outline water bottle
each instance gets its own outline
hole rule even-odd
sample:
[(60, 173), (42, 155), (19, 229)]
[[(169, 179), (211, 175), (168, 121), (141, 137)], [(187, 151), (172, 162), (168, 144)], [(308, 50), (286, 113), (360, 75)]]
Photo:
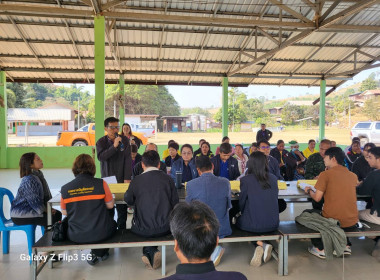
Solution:
[(179, 189), (182, 187), (182, 171), (176, 171), (176, 188)]

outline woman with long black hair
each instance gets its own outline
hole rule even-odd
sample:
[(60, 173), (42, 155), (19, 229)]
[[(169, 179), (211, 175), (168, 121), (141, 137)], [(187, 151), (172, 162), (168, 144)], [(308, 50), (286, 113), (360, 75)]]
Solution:
[[(265, 154), (259, 151), (251, 153), (247, 164), (248, 170), (246, 175), (240, 179), (240, 189), (239, 204), (241, 215), (237, 220), (237, 225), (240, 229), (251, 232), (260, 233), (270, 232), (277, 230), (279, 223), (278, 192), (278, 185), (276, 176), (268, 172), (268, 162)], [(269, 261), (271, 257), (272, 245), (265, 243), (261, 241), (257, 241), (255, 250), (250, 265), (257, 267), (261, 265), (262, 261), (265, 263)]]

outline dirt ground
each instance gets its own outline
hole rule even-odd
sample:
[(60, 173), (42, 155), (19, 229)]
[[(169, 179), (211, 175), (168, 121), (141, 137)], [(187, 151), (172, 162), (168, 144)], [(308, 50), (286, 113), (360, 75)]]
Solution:
[[(149, 142), (155, 143), (158, 145), (167, 145), (167, 142), (171, 139), (175, 140), (181, 145), (186, 143), (197, 144), (202, 137), (212, 144), (217, 144), (221, 143), (222, 136), (220, 132), (207, 133), (205, 132), (197, 132), (195, 133), (160, 133), (155, 137), (149, 138)], [(287, 128), (281, 132), (274, 132), (273, 137), (270, 142), (274, 144), (277, 140), (281, 139), (288, 142), (294, 139), (301, 143), (307, 143), (309, 139), (315, 139), (319, 137), (319, 132), (317, 128), (310, 129), (294, 128)], [(325, 134), (327, 139), (334, 140), (339, 144), (344, 145), (350, 144), (350, 129), (343, 129), (327, 127)], [(28, 139), (28, 146), (56, 146), (57, 136), (30, 136)], [(231, 140), (231, 143), (241, 143), (248, 144), (255, 141), (256, 132), (229, 132), (229, 136)], [(9, 135), (8, 140), (8, 145), (12, 147), (17, 146), (25, 146), (25, 137), (18, 137), (14, 135)]]

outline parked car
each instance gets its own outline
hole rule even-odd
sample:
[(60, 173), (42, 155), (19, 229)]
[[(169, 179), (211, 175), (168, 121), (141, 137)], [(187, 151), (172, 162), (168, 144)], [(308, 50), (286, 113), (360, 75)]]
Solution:
[(148, 138), (154, 136), (155, 132), (155, 129), (151, 126), (148, 124), (135, 124), (131, 123), (130, 125), (132, 130), (132, 132), (139, 132), (144, 134), (144, 136)]
[[(68, 131), (58, 132), (58, 138), (56, 144), (58, 146), (95, 146), (96, 143), (95, 138), (95, 123), (90, 123), (75, 131)], [(133, 131), (132, 134), (137, 137), (141, 139), (143, 146), (147, 144), (148, 140), (143, 133)]]
[(377, 145), (380, 145), (380, 121), (364, 121), (362, 122), (358, 122), (351, 130), (351, 139), (354, 137), (359, 137), (361, 142), (361, 146), (369, 142), (371, 142)]

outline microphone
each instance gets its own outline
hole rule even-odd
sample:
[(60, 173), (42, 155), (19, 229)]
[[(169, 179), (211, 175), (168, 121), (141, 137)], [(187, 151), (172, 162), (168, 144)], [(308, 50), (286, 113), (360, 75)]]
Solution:
[[(121, 151), (125, 150), (123, 149), (125, 148), (123, 143), (122, 142), (121, 140), (119, 146)], [(115, 138), (119, 137), (119, 134), (117, 133), (115, 133)]]

